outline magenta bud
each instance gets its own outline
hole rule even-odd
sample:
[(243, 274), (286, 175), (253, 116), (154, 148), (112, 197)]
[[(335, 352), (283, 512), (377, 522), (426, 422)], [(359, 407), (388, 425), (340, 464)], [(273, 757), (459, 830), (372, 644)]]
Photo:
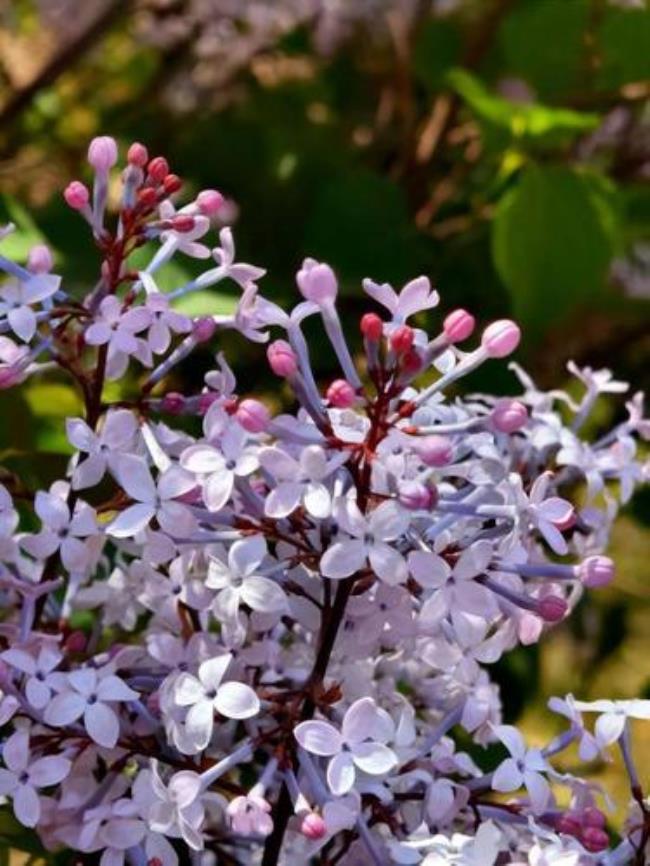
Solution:
[(418, 440), (416, 448), (417, 453), (422, 462), (427, 466), (434, 467), (442, 467), (447, 465), (452, 461), (453, 455), (453, 446), (451, 441), (447, 438), (443, 436), (434, 434), (435, 435), (426, 436)]
[(169, 173), (169, 165), (166, 159), (161, 156), (152, 158), (147, 167), (147, 171), (149, 176), (154, 182), (161, 183)]
[(32, 273), (48, 273), (53, 268), (53, 257), (51, 251), (47, 245), (43, 244), (37, 244), (30, 249), (28, 257), (27, 266)]
[(568, 835), (577, 836), (582, 832), (582, 824), (578, 815), (574, 812), (568, 812), (559, 816), (555, 823), (555, 826), (558, 832)]
[(223, 204), (224, 198), (222, 194), (216, 190), (210, 189), (200, 191), (196, 199), (196, 204), (203, 215), (210, 217), (217, 213)]
[(414, 510), (429, 509), (437, 502), (437, 490), (418, 481), (412, 480), (408, 480), (400, 483), (398, 494), (398, 501), (407, 509)]
[(170, 414), (177, 415), (182, 413), (185, 406), (185, 398), (181, 393), (175, 392), (169, 392), (162, 397), (161, 406), (162, 411)]
[(581, 840), (584, 847), (590, 852), (595, 853), (608, 848), (610, 840), (607, 832), (600, 828), (588, 826), (581, 832)]
[(331, 383), (326, 392), (326, 398), (331, 406), (342, 409), (350, 407), (355, 403), (356, 395), (354, 388), (347, 380), (342, 379), (338, 379)]
[(195, 221), (194, 217), (188, 214), (180, 214), (172, 219), (171, 223), (173, 230), (182, 233), (187, 233), (193, 230), (195, 226)]
[(206, 392), (199, 396), (198, 406), (197, 410), (199, 415), (205, 415), (209, 409), (212, 404), (218, 399), (218, 395), (213, 392)]
[(209, 341), (215, 333), (217, 327), (215, 321), (209, 317), (203, 317), (194, 321), (192, 333), (195, 340), (200, 343)]
[(308, 812), (302, 819), (300, 826), (300, 832), (307, 838), (313, 841), (318, 840), (324, 837), (327, 831), (327, 826), (322, 816), (315, 812)]
[(318, 304), (328, 301), (333, 301), (336, 297), (338, 289), (337, 279), (332, 269), (329, 265), (317, 262), (311, 259), (305, 259), (301, 268), (296, 275), (296, 282), (301, 292), (306, 299)]
[(101, 174), (107, 173), (113, 165), (117, 162), (118, 156), (117, 144), (114, 138), (107, 136), (100, 136), (92, 139), (89, 146), (87, 155), (88, 161), (95, 171)]
[(405, 354), (410, 351), (413, 345), (415, 335), (412, 328), (407, 325), (401, 325), (392, 332), (390, 336), (390, 345), (394, 352), (399, 355)]
[(568, 605), (563, 597), (555, 595), (548, 595), (538, 600), (537, 610), (540, 617), (547, 622), (558, 622), (564, 618), (568, 610)]
[(296, 374), (298, 368), (297, 357), (290, 344), (283, 340), (277, 340), (270, 344), (267, 350), (267, 357), (272, 370), (278, 376), (287, 378)]
[(360, 323), (360, 329), (364, 337), (371, 342), (377, 342), (381, 339), (383, 332), (383, 323), (380, 317), (374, 313), (367, 313), (362, 316)]
[(604, 828), (606, 824), (606, 818), (603, 812), (596, 807), (592, 806), (587, 808), (583, 811), (582, 822), (585, 826), (591, 827)]
[(245, 430), (251, 433), (259, 433), (264, 432), (267, 428), (271, 419), (270, 413), (266, 406), (258, 400), (252, 399), (245, 399), (240, 402), (235, 414), (236, 419)]
[(481, 341), (482, 346), (490, 358), (502, 358), (511, 354), (517, 347), (520, 341), (521, 335), (520, 329), (516, 323), (510, 320), (498, 320), (489, 325), (483, 333)]
[(127, 160), (130, 165), (136, 166), (139, 168), (144, 168), (148, 160), (148, 150), (144, 145), (138, 142), (134, 142), (129, 148), (127, 155)]
[(72, 209), (80, 211), (84, 209), (88, 204), (90, 199), (90, 195), (86, 186), (79, 181), (72, 181), (65, 189), (63, 194), (66, 202)]
[(594, 555), (586, 558), (578, 565), (577, 570), (579, 578), (582, 584), (589, 588), (600, 588), (609, 585), (615, 577), (615, 565), (612, 559), (608, 557), (600, 555)]
[(81, 653), (85, 651), (87, 644), (87, 639), (85, 634), (79, 630), (75, 630), (68, 636), (65, 642), (65, 648), (68, 652), (75, 653)]
[(449, 314), (445, 319), (443, 325), (443, 331), (449, 343), (458, 343), (467, 339), (473, 333), (475, 326), (475, 318), (469, 313), (462, 309), (457, 309)]
[(505, 398), (497, 402), (491, 414), (491, 420), (494, 427), (498, 432), (505, 433), (512, 433), (522, 428), (526, 423), (528, 419), (528, 412), (526, 406), (517, 400)]

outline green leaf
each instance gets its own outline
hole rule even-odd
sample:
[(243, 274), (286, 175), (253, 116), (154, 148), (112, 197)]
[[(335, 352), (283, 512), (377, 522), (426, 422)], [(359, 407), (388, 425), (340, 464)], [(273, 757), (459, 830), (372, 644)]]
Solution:
[(601, 53), (601, 61), (597, 73), (597, 82), (599, 87), (606, 90), (616, 88), (630, 82), (647, 81), (650, 77), (650, 7), (642, 9), (627, 9), (610, 6), (605, 12), (604, 19), (598, 33), (598, 43)]
[(557, 142), (595, 128), (599, 122), (599, 116), (595, 114), (579, 112), (568, 109), (550, 107), (535, 103), (515, 103), (490, 92), (479, 79), (462, 69), (456, 68), (448, 72), (447, 79), (449, 84), (483, 122), (506, 132), (514, 139), (527, 139)]
[(578, 306), (586, 305), (603, 293), (607, 269), (616, 247), (618, 236), (618, 213), (614, 189), (597, 176), (584, 175), (568, 168), (530, 164), (524, 171), (517, 185), (502, 198), (493, 222), (492, 245), (496, 268), (512, 295), (514, 311), (532, 332), (537, 335)]
[(10, 195), (1, 195), (0, 200), (0, 224), (13, 223), (16, 227), (14, 231), (3, 239), (0, 245), (0, 253), (11, 260), (22, 262), (26, 261), (29, 251), (34, 244), (46, 243), (46, 239), (27, 210)]
[(233, 313), (237, 307), (238, 297), (236, 296), (213, 290), (203, 290), (190, 293), (173, 302), (174, 309), (189, 316), (229, 315)]

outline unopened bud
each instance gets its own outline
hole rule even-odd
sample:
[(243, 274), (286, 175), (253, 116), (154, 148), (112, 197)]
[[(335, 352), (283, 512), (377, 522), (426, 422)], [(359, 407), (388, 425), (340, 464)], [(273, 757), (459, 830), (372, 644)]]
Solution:
[(579, 578), (582, 584), (589, 588), (600, 588), (609, 585), (615, 577), (615, 565), (612, 559), (608, 557), (599, 555), (594, 555), (586, 558), (580, 564), (577, 569)]
[(100, 136), (92, 139), (88, 149), (88, 161), (95, 171), (102, 174), (106, 174), (117, 161), (118, 157), (117, 143), (111, 136)]
[(37, 244), (30, 249), (28, 257), (27, 267), (33, 273), (48, 273), (53, 268), (53, 259), (51, 251), (47, 245), (43, 244)]
[(436, 488), (427, 486), (421, 482), (413, 480), (408, 480), (400, 483), (398, 494), (398, 500), (406, 509), (415, 510), (428, 509), (435, 505), (437, 498), (437, 492)]
[(129, 164), (143, 169), (148, 160), (148, 152), (146, 147), (142, 144), (138, 142), (134, 142), (129, 148), (127, 155), (127, 160)]
[(197, 342), (206, 342), (210, 340), (214, 334), (217, 326), (214, 320), (210, 317), (203, 317), (194, 321), (192, 333), (194, 338)]
[(83, 210), (88, 204), (90, 199), (90, 195), (86, 186), (79, 181), (72, 181), (65, 189), (63, 195), (68, 206), (75, 210)]
[(417, 440), (416, 450), (420, 459), (426, 466), (435, 467), (440, 467), (448, 465), (452, 461), (453, 455), (453, 446), (451, 441), (447, 438), (443, 436), (434, 434)]
[(304, 816), (300, 825), (300, 832), (307, 838), (313, 841), (318, 840), (324, 837), (327, 831), (327, 826), (322, 816), (315, 812), (309, 812)]
[(67, 637), (64, 646), (67, 651), (71, 653), (81, 653), (85, 651), (87, 646), (87, 639), (85, 633), (79, 630), (75, 630)]
[(183, 184), (181, 179), (176, 175), (170, 173), (163, 178), (163, 187), (166, 194), (171, 195), (177, 192), (181, 189)]
[(218, 399), (218, 395), (213, 392), (205, 392), (199, 396), (198, 406), (197, 410), (199, 415), (205, 415), (213, 403)]
[(568, 835), (577, 836), (582, 832), (582, 824), (578, 815), (574, 812), (567, 812), (567, 813), (560, 815), (555, 822), (555, 826), (558, 832)]
[(483, 333), (481, 343), (490, 358), (502, 358), (511, 354), (517, 347), (520, 341), (521, 333), (519, 328), (516, 323), (510, 320), (498, 320), (489, 325)]
[(391, 347), (396, 354), (401, 355), (405, 354), (412, 348), (415, 336), (412, 328), (407, 325), (401, 325), (391, 333), (389, 342)]
[(582, 821), (585, 826), (601, 828), (604, 828), (606, 824), (606, 817), (602, 811), (596, 807), (592, 806), (584, 809), (582, 816)]
[(548, 595), (538, 600), (537, 610), (540, 617), (547, 622), (558, 622), (564, 618), (568, 610), (568, 605), (563, 597), (555, 595)]
[(331, 406), (342, 409), (351, 407), (354, 403), (356, 399), (356, 394), (352, 385), (344, 379), (338, 379), (331, 383), (326, 392), (326, 398)]
[(517, 400), (505, 398), (497, 402), (491, 414), (491, 420), (494, 427), (498, 432), (505, 433), (512, 433), (522, 428), (526, 423), (528, 419), (528, 411), (524, 404)]
[(158, 201), (158, 196), (155, 190), (151, 187), (144, 187), (138, 191), (137, 196), (139, 203), (145, 207), (150, 208), (156, 205)]
[(272, 370), (277, 375), (281, 377), (291, 377), (296, 373), (298, 368), (297, 357), (290, 344), (283, 340), (278, 340), (269, 345), (267, 352), (267, 357)]
[(163, 396), (161, 403), (161, 408), (163, 412), (175, 415), (178, 415), (182, 413), (185, 406), (185, 398), (181, 393), (175, 392), (169, 392)]
[(174, 217), (171, 221), (171, 225), (174, 231), (181, 233), (187, 233), (193, 230), (195, 226), (195, 220), (193, 216), (186, 214), (181, 214)]
[(324, 263), (318, 263), (311, 259), (305, 259), (302, 267), (296, 275), (296, 281), (301, 292), (306, 299), (318, 304), (328, 301), (332, 301), (336, 298), (338, 287), (336, 277), (331, 267)]
[(449, 343), (455, 344), (464, 341), (473, 333), (475, 326), (475, 318), (469, 313), (462, 309), (457, 309), (449, 314), (445, 319), (443, 325), (444, 333)]
[(267, 407), (259, 401), (254, 399), (244, 399), (239, 404), (235, 413), (235, 417), (243, 428), (250, 433), (260, 433), (265, 431), (269, 424), (271, 416)]
[(366, 339), (372, 342), (377, 342), (381, 339), (383, 331), (383, 323), (380, 317), (374, 313), (367, 313), (362, 316), (360, 323), (360, 328), (361, 332)]
[(586, 827), (582, 832), (580, 837), (583, 845), (589, 852), (596, 853), (609, 847), (609, 836), (603, 829), (595, 827)]
[(224, 198), (222, 194), (216, 190), (209, 189), (199, 192), (196, 201), (198, 207), (202, 214), (209, 217), (215, 215), (224, 203)]
[(159, 156), (152, 159), (147, 166), (147, 171), (149, 176), (154, 182), (159, 183), (163, 182), (164, 178), (169, 174), (169, 166), (167, 161), (163, 156)]

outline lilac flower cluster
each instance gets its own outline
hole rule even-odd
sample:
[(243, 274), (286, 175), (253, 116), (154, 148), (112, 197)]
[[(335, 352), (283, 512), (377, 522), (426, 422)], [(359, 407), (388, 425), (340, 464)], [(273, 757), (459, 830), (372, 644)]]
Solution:
[[(462, 866), (643, 863), (650, 834), (650, 810), (632, 758), (629, 719), (650, 718), (650, 701), (551, 699), (567, 730), (542, 748), (530, 747), (516, 728), (503, 724), (498, 691), (488, 667), (519, 643), (530, 644), (569, 613), (585, 589), (608, 585), (615, 566), (603, 553), (617, 509), (650, 474), (637, 452), (637, 440), (650, 438), (640, 393), (628, 400), (626, 418), (593, 443), (581, 434), (599, 397), (628, 390), (607, 372), (573, 368), (582, 396), (540, 391), (519, 366), (510, 365), (523, 390), (518, 400), (450, 393), (449, 387), (482, 364), (511, 355), (520, 341), (519, 327), (508, 319), (490, 323), (471, 349), (475, 320), (466, 310), (451, 310), (433, 336), (420, 327), (440, 301), (426, 276), (414, 279), (401, 290), (367, 279), (363, 287), (372, 307), (361, 319), (363, 357), (348, 348), (337, 306), (338, 281), (330, 266), (307, 258), (296, 275), (300, 302), (288, 313), (258, 292), (262, 269), (238, 261), (230, 229), (222, 229), (215, 248), (207, 241), (222, 195), (207, 189), (182, 208), (171, 203), (182, 181), (139, 143), (129, 148), (117, 221), (105, 221), (110, 175), (119, 158), (115, 140), (101, 136), (88, 148), (94, 188), (74, 180), (64, 198), (89, 225), (102, 260), (97, 283), (82, 301), (67, 293), (47, 247), (34, 247), (25, 268), (0, 256), (0, 388), (10, 388), (34, 376), (66, 375), (80, 391), (85, 415), (66, 420), (72, 455), (66, 476), (46, 490), (29, 491), (9, 473), (0, 491), (0, 577), (4, 614), (0, 630), (0, 721), (4, 731), (0, 788), (21, 824), (35, 829), (46, 848), (101, 854), (101, 866), (174, 866), (182, 862), (241, 864), (456, 864)], [(221, 353), (200, 394), (166, 392), (167, 376), (199, 346), (211, 343), (227, 328), (266, 348), (267, 363), (293, 395), (293, 410), (275, 416), (260, 399), (238, 393), (234, 373)], [(553, 768), (553, 758), (573, 744), (586, 762), (618, 748), (629, 773), (633, 803), (623, 841), (610, 843), (602, 793), (591, 783)], [(234, 314), (190, 318), (173, 308), (176, 299), (230, 279), (242, 289)], [(317, 318), (341, 373), (326, 387), (315, 381), (302, 323)], [(165, 294), (157, 286), (159, 271), (177, 254), (206, 262), (201, 275)], [(503, 761), (487, 772), (475, 756), (495, 741), (504, 745)], [(134, 272), (130, 254), (148, 241), (158, 244), (146, 268)], [(132, 391), (112, 401), (105, 382), (125, 377)], [(93, 612), (92, 629), (73, 628), (80, 610)], [(473, 758), (457, 746), (456, 732), (477, 746)]]

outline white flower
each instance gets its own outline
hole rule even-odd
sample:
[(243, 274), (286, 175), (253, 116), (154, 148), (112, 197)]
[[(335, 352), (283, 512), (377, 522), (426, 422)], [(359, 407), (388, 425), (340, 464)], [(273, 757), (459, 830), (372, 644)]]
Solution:
[(502, 762), (494, 772), (492, 779), (492, 789), (504, 793), (516, 791), (523, 786), (527, 789), (533, 811), (538, 814), (544, 811), (550, 799), (550, 786), (542, 773), (548, 771), (549, 767), (541, 751), (534, 748), (528, 749), (520, 732), (511, 725), (494, 726), (494, 733), (507, 748), (511, 756)]
[(44, 273), (31, 275), (26, 281), (10, 280), (0, 287), (0, 318), (6, 316), (11, 329), (17, 337), (25, 342), (30, 342), (36, 332), (37, 324), (37, 318), (31, 306), (50, 297), (57, 292), (61, 281), (59, 276)]
[(253, 610), (265, 613), (279, 613), (287, 609), (287, 598), (281, 586), (274, 581), (257, 573), (259, 567), (267, 555), (266, 541), (263, 536), (258, 535), (235, 542), (228, 550), (227, 563), (215, 556), (211, 557), (205, 582), (208, 587), (219, 590), (214, 606), (215, 614), (227, 620), (236, 617), (240, 604), (244, 603)]
[(82, 668), (73, 671), (66, 675), (63, 688), (45, 708), (44, 717), (46, 723), (58, 727), (67, 726), (83, 716), (84, 725), (90, 737), (99, 745), (112, 749), (118, 741), (120, 730), (119, 718), (111, 705), (116, 702), (137, 700), (140, 696), (117, 676), (90, 668)]
[(145, 459), (132, 455), (123, 455), (118, 459), (116, 475), (120, 484), (128, 495), (136, 501), (119, 514), (106, 529), (109, 534), (119, 538), (132, 537), (150, 524), (151, 520), (155, 517), (163, 531), (174, 537), (182, 538), (192, 534), (195, 527), (195, 522), (190, 509), (175, 500), (196, 486), (193, 477), (176, 465), (172, 465), (154, 481)]
[(108, 468), (114, 468), (120, 452), (125, 451), (133, 440), (138, 426), (134, 414), (127, 410), (117, 410), (107, 412), (99, 433), (95, 433), (82, 418), (69, 418), (66, 422), (66, 429), (68, 440), (79, 451), (87, 454), (87, 458), (75, 464), (72, 475), (72, 486), (75, 490), (94, 486), (100, 482)]
[(271, 490), (265, 500), (265, 512), (267, 516), (275, 518), (286, 517), (302, 503), (310, 515), (318, 519), (326, 518), (331, 513), (331, 495), (323, 481), (345, 462), (347, 456), (344, 452), (328, 459), (325, 451), (318, 444), (303, 448), (297, 460), (277, 447), (263, 449), (260, 453), (260, 463), (278, 482)]
[(148, 356), (148, 347), (145, 341), (134, 336), (148, 327), (151, 321), (151, 313), (146, 307), (140, 306), (124, 309), (122, 301), (116, 295), (109, 295), (101, 301), (98, 313), (94, 321), (86, 330), (84, 336), (87, 344), (97, 346), (108, 345), (107, 366), (107, 376), (112, 379), (118, 379), (126, 372), (129, 356), (137, 356), (142, 363), (149, 366), (151, 362)]
[(145, 308), (150, 312), (150, 322), (147, 332), (146, 339), (150, 349), (155, 354), (164, 354), (169, 349), (173, 334), (188, 334), (192, 329), (192, 322), (190, 318), (170, 308), (168, 299), (158, 291), (152, 276), (142, 271), (139, 275), (147, 293)]
[(253, 717), (259, 712), (260, 704), (256, 694), (250, 686), (237, 682), (222, 682), (228, 668), (232, 660), (232, 655), (228, 653), (205, 661), (198, 667), (198, 677), (184, 672), (176, 679), (173, 689), (174, 701), (179, 707), (190, 707), (186, 718), (185, 725), (188, 735), (194, 740), (197, 750), (203, 750), (210, 741), (213, 729), (215, 711), (228, 718), (237, 719), (245, 719)]
[(594, 732), (599, 748), (610, 746), (618, 740), (623, 733), (627, 718), (650, 720), (650, 700), (643, 700), (639, 699), (614, 701), (601, 699), (590, 702), (576, 701), (574, 705), (576, 710), (584, 712), (592, 712), (601, 714), (597, 720), (594, 728)]
[(98, 533), (94, 510), (84, 502), (78, 500), (71, 515), (67, 501), (67, 485), (55, 485), (49, 493), (38, 491), (35, 500), (35, 510), (44, 525), (38, 534), (25, 536), (21, 543), (25, 550), (37, 559), (45, 559), (59, 550), (62, 564), (69, 571), (83, 571), (89, 562), (91, 554), (89, 547), (83, 540)]
[(362, 514), (354, 500), (344, 496), (335, 503), (333, 516), (339, 525), (351, 538), (334, 541), (321, 558), (321, 572), (327, 577), (334, 579), (345, 578), (362, 569), (368, 560), (372, 569), (379, 578), (390, 584), (399, 584), (406, 580), (408, 573), (404, 558), (392, 543), (406, 531), (410, 519), (395, 501), (384, 502), (366, 516)]
[(52, 694), (53, 680), (49, 675), (57, 668), (63, 657), (58, 648), (46, 643), (40, 649), (36, 658), (24, 649), (12, 648), (2, 653), (1, 658), (11, 666), (27, 675), (25, 686), (25, 692), (28, 702), (36, 709), (42, 710), (49, 702)]
[(152, 760), (152, 771), (150, 777), (151, 789), (156, 798), (149, 811), (148, 823), (151, 830), (165, 835), (181, 837), (192, 850), (203, 850), (203, 837), (199, 829), (204, 820), (204, 809), (201, 802), (201, 777), (192, 771), (181, 771), (174, 774), (166, 786), (159, 775), (157, 762)]
[(258, 458), (252, 450), (244, 447), (247, 434), (237, 425), (231, 424), (221, 436), (220, 449), (207, 443), (190, 446), (182, 453), (180, 463), (187, 471), (203, 477), (203, 496), (207, 508), (212, 511), (217, 511), (224, 507), (231, 496), (236, 478), (248, 476), (258, 468)]
[(29, 734), (21, 730), (11, 735), (5, 743), (2, 754), (7, 769), (0, 769), (0, 796), (12, 796), (14, 812), (18, 821), (26, 827), (35, 827), (40, 819), (41, 806), (37, 790), (59, 784), (69, 774), (71, 767), (70, 760), (61, 756), (52, 755), (39, 758), (31, 763), (29, 749)]
[(327, 781), (332, 793), (338, 796), (344, 795), (354, 787), (357, 769), (370, 775), (382, 775), (389, 772), (397, 765), (397, 755), (385, 744), (394, 736), (394, 724), (388, 714), (377, 706), (372, 698), (364, 697), (352, 704), (345, 714), (340, 732), (330, 723), (318, 720), (303, 721), (294, 729), (294, 735), (301, 746), (309, 753), (330, 758), (327, 770)]

